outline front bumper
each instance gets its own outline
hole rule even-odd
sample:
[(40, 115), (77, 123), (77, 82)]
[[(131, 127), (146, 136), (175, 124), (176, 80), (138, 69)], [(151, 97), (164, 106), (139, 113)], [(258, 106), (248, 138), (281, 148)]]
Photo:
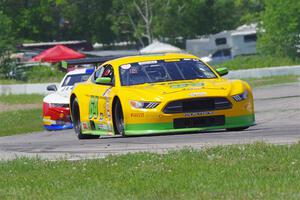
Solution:
[[(167, 114), (163, 112), (165, 103), (154, 109), (134, 109), (127, 106), (127, 111), (125, 114), (125, 134), (128, 135), (156, 134), (165, 133), (188, 132), (193, 132), (210, 130), (223, 129), (238, 128), (247, 127), (255, 125), (255, 118), (253, 100), (252, 95), (247, 99), (239, 102), (235, 102), (234, 100), (229, 97), (226, 98), (231, 101), (232, 107), (227, 109), (202, 111), (198, 112)], [(183, 122), (182, 124), (176, 124), (177, 120)], [(205, 121), (204, 123), (196, 124), (201, 120)], [(187, 121), (187, 125), (185, 127), (185, 120)], [(204, 118), (208, 118), (207, 122)], [(223, 120), (218, 120), (221, 118)]]
[(43, 108), (43, 124), (45, 129), (51, 131), (55, 130), (72, 129), (73, 127), (73, 125), (70, 116), (70, 109), (65, 107), (58, 107), (52, 108), (48, 106), (48, 105), (44, 103)]
[(252, 126), (255, 125), (255, 119), (254, 114), (250, 114), (246, 115), (236, 116), (226, 117), (225, 115), (225, 121), (224, 125), (218, 126), (195, 127), (193, 128), (174, 128), (174, 123), (172, 122), (158, 123), (146, 123), (126, 124), (125, 127), (125, 131), (126, 135), (136, 135), (155, 134), (168, 133), (189, 132), (193, 132), (210, 130), (223, 129), (235, 128)]
[(73, 124), (71, 123), (63, 125), (54, 125), (56, 124), (48, 125), (44, 125), (44, 127), (46, 130), (53, 131), (58, 130), (71, 129), (73, 128)]

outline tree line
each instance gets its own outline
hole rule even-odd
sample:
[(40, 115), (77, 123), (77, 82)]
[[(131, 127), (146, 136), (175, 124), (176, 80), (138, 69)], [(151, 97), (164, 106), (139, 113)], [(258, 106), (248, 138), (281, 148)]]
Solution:
[(5, 49), (18, 43), (25, 42), (72, 40), (85, 40), (107, 44), (114, 42), (127, 41), (135, 41), (139, 47), (147, 45), (155, 39), (166, 40), (174, 44), (179, 39), (188, 39), (207, 34), (211, 34), (226, 30), (234, 29), (238, 26), (248, 23), (258, 23), (260, 27), (258, 46), (262, 53), (288, 56), (293, 57), (297, 56), (297, 45), (299, 41), (300, 23), (300, 1), (295, 0), (182, 0), (66, 0), (0, 0), (0, 49)]

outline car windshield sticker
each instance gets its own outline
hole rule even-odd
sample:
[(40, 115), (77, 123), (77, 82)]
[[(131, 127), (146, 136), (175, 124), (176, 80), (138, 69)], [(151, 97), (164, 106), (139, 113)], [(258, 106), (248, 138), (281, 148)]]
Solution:
[(124, 64), (126, 65), (122, 65), (121, 68), (125, 70), (129, 69), (131, 66), (131, 64)]
[(138, 62), (139, 65), (144, 65), (151, 64), (155, 64), (158, 62), (156, 61), (147, 61), (143, 62)]
[(181, 60), (179, 59), (166, 59), (168, 60), (164, 60), (164, 62), (179, 62)]
[(129, 73), (132, 74), (138, 74), (138, 68), (134, 67), (130, 69)]

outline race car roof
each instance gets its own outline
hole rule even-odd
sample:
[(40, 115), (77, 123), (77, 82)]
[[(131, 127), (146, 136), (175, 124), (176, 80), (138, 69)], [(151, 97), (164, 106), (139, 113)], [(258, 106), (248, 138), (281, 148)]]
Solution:
[(133, 56), (124, 57), (116, 59), (109, 61), (107, 61), (111, 64), (121, 65), (130, 63), (147, 61), (160, 60), (185, 59), (199, 59), (199, 58), (193, 55), (184, 53), (165, 53), (161, 54), (147, 54), (143, 55)]

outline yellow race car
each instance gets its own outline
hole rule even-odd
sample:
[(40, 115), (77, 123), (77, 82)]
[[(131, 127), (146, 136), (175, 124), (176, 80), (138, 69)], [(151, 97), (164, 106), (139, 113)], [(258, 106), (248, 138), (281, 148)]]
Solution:
[(125, 136), (138, 135), (199, 131), (214, 129), (242, 130), (254, 125), (255, 121), (252, 90), (246, 82), (239, 80), (228, 80), (220, 77), (229, 73), (226, 68), (214, 69), (193, 55), (185, 54), (163, 54), (159, 55), (143, 55), (119, 58), (106, 62), (96, 69), (87, 82), (78, 84), (73, 90), (70, 96), (70, 109), (76, 135), (80, 139), (97, 138), (101, 135), (121, 135)]

